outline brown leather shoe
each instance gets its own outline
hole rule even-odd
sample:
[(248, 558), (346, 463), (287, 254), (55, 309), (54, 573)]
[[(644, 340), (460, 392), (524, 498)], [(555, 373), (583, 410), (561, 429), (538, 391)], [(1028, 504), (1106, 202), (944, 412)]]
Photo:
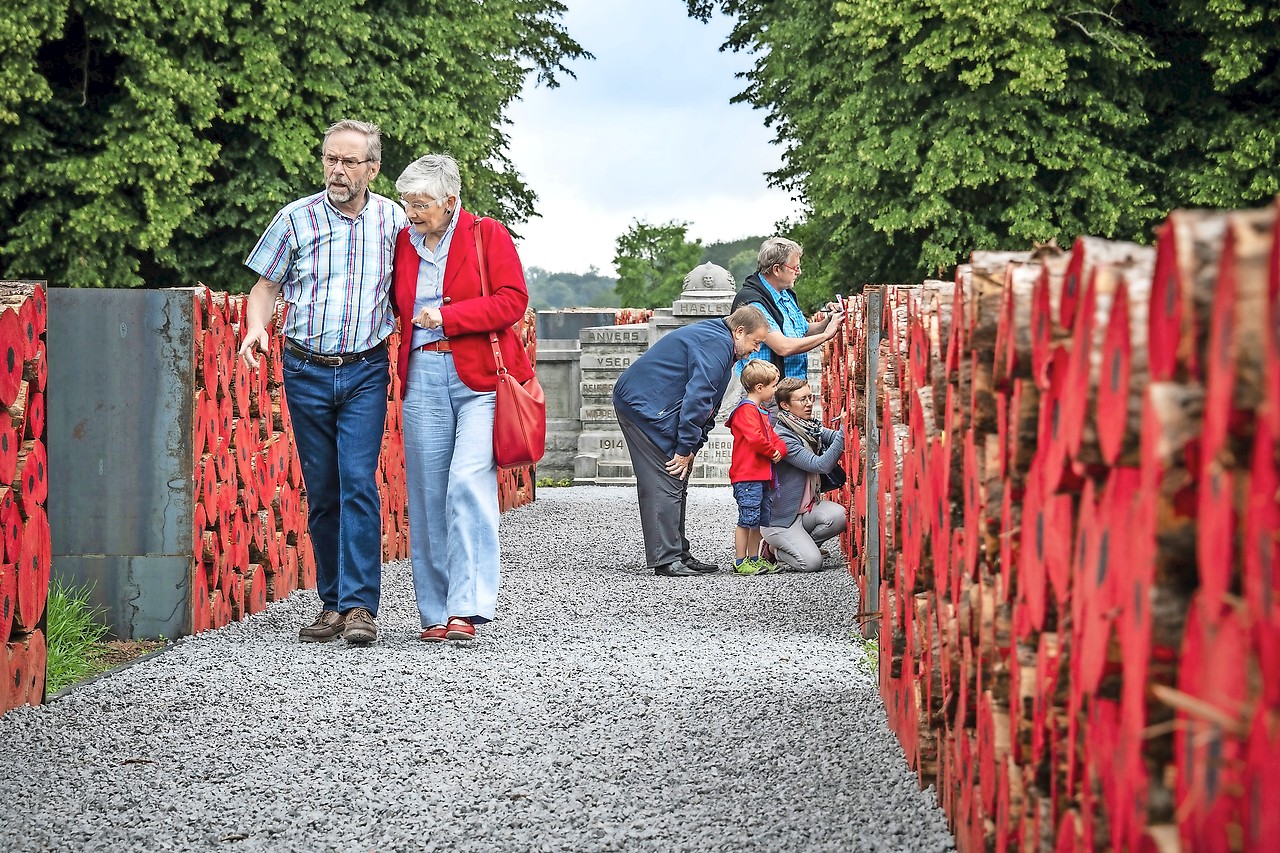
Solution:
[(367, 644), (376, 641), (377, 635), (377, 627), (373, 616), (366, 608), (358, 607), (350, 610), (344, 615), (345, 625), (343, 632), (344, 639), (350, 644)]
[(299, 642), (326, 642), (342, 635), (344, 627), (344, 619), (340, 614), (331, 610), (323, 609), (312, 624), (299, 629)]

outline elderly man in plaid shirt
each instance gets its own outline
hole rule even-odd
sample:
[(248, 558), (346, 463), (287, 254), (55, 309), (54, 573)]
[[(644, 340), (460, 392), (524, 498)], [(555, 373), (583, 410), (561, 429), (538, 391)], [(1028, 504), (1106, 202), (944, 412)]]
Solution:
[(395, 328), (389, 297), (395, 236), (408, 219), (395, 202), (367, 190), (381, 166), (381, 140), (377, 126), (347, 119), (330, 126), (323, 140), (324, 190), (289, 204), (276, 215), (245, 262), (260, 277), (249, 295), (246, 311), (246, 334), (239, 357), (256, 369), (255, 349), (266, 352), (277, 298), (290, 304), (283, 327), (283, 367), (285, 394), (308, 497), (310, 530), (322, 609), (314, 623), (299, 630), (301, 642), (324, 642), (343, 635), (348, 643), (365, 644), (376, 641), (382, 560), (381, 511), (376, 472), (388, 401), (389, 367), (386, 339)]

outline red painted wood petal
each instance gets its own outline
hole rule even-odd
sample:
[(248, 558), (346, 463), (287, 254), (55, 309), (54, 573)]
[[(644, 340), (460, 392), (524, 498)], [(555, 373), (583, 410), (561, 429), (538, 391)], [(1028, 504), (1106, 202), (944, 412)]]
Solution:
[(201, 371), (198, 385), (213, 397), (217, 399), (219, 387), (217, 378), (221, 367), (219, 363), (220, 348), (215, 341), (216, 331), (213, 323), (208, 322), (203, 335), (199, 340), (201, 351), (200, 365)]
[(1196, 547), (1201, 586), (1201, 595), (1207, 608), (1215, 611), (1229, 590), (1235, 566), (1235, 523), (1233, 501), (1234, 475), (1214, 462), (1210, 462), (1201, 477), (1198, 491)]
[[(1249, 477), (1241, 543), (1244, 594), (1254, 618), (1260, 621), (1273, 621), (1280, 617), (1280, 507), (1280, 467), (1276, 463), (1279, 446), (1270, 419), (1260, 418), (1257, 425), (1251, 471)], [(1273, 682), (1280, 682), (1280, 678), (1272, 678)]]
[(240, 357), (234, 357), (225, 369), (231, 371), (232, 395), (236, 415), (244, 419), (250, 415), (250, 407), (251, 385), (250, 369)]
[(219, 398), (216, 421), (216, 435), (225, 442), (232, 440), (234, 421), (232, 400), (228, 397)]
[(36, 286), (28, 298), (31, 302), (33, 307), (33, 318), (36, 338), (45, 334), (47, 326), (47, 296), (43, 287)]
[(17, 476), (17, 467), (20, 443), (20, 439), (14, 429), (11, 418), (4, 416), (0, 416), (0, 483), (13, 483)]
[(15, 620), (25, 631), (35, 629), (44, 611), (49, 589), (50, 569), (50, 532), (48, 522), (42, 507), (36, 506), (28, 517), (22, 533), (21, 554), (18, 566), (17, 606)]
[(1003, 490), (1001, 514), (1001, 524), (999, 558), (1001, 577), (1001, 586), (1005, 600), (1015, 600), (1019, 588), (1016, 582), (1015, 568), (1020, 558), (1020, 549), (1021, 505), (1015, 502), (1011, 485), (1006, 480)]
[(223, 398), (230, 398), (234, 395), (235, 367), (237, 360), (238, 341), (235, 329), (229, 322), (222, 327), (220, 334), (214, 339), (220, 350), (219, 354), (220, 366), (218, 375), (219, 389)]
[(24, 366), (24, 338), (17, 313), (11, 308), (4, 308), (0, 313), (0, 404), (8, 407), (14, 404), (21, 384)]
[(233, 429), (233, 435), (234, 455), (239, 482), (246, 488), (252, 488), (254, 477), (252, 465), (253, 459), (259, 450), (260, 444), (257, 438), (250, 419), (242, 417), (237, 420)]
[(1070, 809), (1063, 814), (1059, 824), (1056, 839), (1055, 853), (1075, 853), (1084, 849), (1083, 844), (1083, 835), (1079, 813), (1074, 809)]
[(47, 346), (45, 340), (42, 338), (37, 340), (36, 347), (36, 354), (34, 357), (35, 381), (37, 389), (43, 392), (46, 391), (48, 369), (47, 360)]
[(1044, 559), (1046, 536), (1045, 503), (1041, 485), (1032, 477), (1025, 495), (1022, 510), (1023, 531), (1017, 582), (1019, 593), (1019, 600), (1023, 605), (1031, 627), (1037, 632), (1044, 628), (1046, 590), (1048, 581)]
[(32, 442), (26, 458), (21, 464), (19, 485), (20, 489), (18, 497), (24, 516), (30, 519), (37, 507), (46, 501), (48, 490), (48, 465), (47, 452), (42, 441), (37, 440)]
[(22, 357), (24, 362), (30, 361), (37, 356), (37, 343), (40, 333), (36, 331), (36, 315), (37, 309), (32, 298), (28, 297), (21, 304), (17, 312), (21, 329), (23, 346)]
[[(1179, 770), (1176, 787), (1179, 831), (1186, 849), (1228, 852), (1227, 827), (1236, 806), (1231, 790), (1242, 782), (1232, 769), (1242, 758), (1243, 745), (1221, 729), (1216, 722), (1179, 709), (1175, 743), (1175, 763)], [(1214, 706), (1230, 715), (1238, 714), (1246, 696), (1247, 640), (1243, 629), (1230, 610), (1207, 608), (1198, 594), (1188, 609), (1178, 687), (1185, 693)]]
[(1148, 319), (1148, 354), (1150, 375), (1153, 381), (1168, 381), (1177, 377), (1179, 349), (1183, 336), (1184, 322), (1190, 323), (1193, 318), (1183, 318), (1183, 284), (1177, 258), (1177, 237), (1172, 215), (1157, 231), (1155, 268)]
[(1042, 549), (1040, 560), (1044, 567), (1045, 574), (1052, 586), (1059, 611), (1071, 600), (1071, 560), (1073, 529), (1073, 500), (1071, 496), (1059, 494), (1045, 499), (1036, 535)]
[(1102, 271), (1095, 269), (1085, 287), (1075, 317), (1065, 373), (1055, 395), (1058, 404), (1055, 416), (1058, 424), (1057, 431), (1065, 445), (1067, 456), (1078, 455), (1082, 444), (1087, 413), (1090, 407), (1090, 374), (1094, 335), (1098, 280)]
[(260, 565), (252, 568), (246, 579), (246, 584), (244, 604), (246, 612), (251, 615), (261, 612), (266, 609), (268, 598), (266, 577), (263, 569)]
[[(0, 564), (0, 644), (6, 642), (10, 637), (17, 607), (17, 564), (7, 561)], [(4, 707), (0, 702), (0, 708)]]
[(26, 438), (42, 441), (45, 437), (45, 394), (29, 385), (29, 392), (26, 410)]
[(21, 645), (25, 647), (27, 659), (25, 690), (28, 703), (34, 706), (43, 702), (47, 663), (47, 642), (44, 633), (39, 630), (35, 630), (22, 639)]
[(1115, 295), (1102, 342), (1100, 375), (1096, 404), (1096, 419), (1099, 444), (1105, 463), (1114, 465), (1126, 443), (1130, 406), (1130, 372), (1132, 361), (1130, 338), (1130, 315), (1127, 283), (1121, 280)]
[(22, 515), (15, 495), (9, 487), (0, 487), (0, 530), (3, 534), (4, 562), (18, 562), (21, 558), (21, 539), (24, 527)]
[(1256, 711), (1250, 728), (1245, 771), (1245, 801), (1249, 803), (1248, 820), (1244, 822), (1245, 838), (1245, 849), (1261, 851), (1275, 845), (1280, 838), (1280, 808), (1275, 807), (1280, 801), (1280, 718), (1275, 707), (1259, 706)]
[(971, 579), (977, 580), (981, 517), (985, 502), (985, 495), (980, 483), (981, 473), (979, 469), (974, 430), (968, 429), (963, 432), (963, 497), (964, 527), (965, 531), (961, 570)]
[(1236, 324), (1237, 276), (1236, 272), (1235, 229), (1228, 227), (1226, 231), (1211, 308), (1209, 339), (1205, 353), (1205, 394), (1202, 441), (1204, 460), (1215, 460), (1225, 445), (1230, 425), (1232, 402), (1236, 379), (1235, 342), (1237, 333)]
[(1156, 542), (1155, 506), (1148, 500), (1140, 500), (1135, 503), (1122, 544), (1123, 549), (1116, 574), (1117, 583), (1116, 602), (1121, 611), (1117, 627), (1121, 649), (1123, 680), (1121, 703), (1122, 715), (1122, 729), (1126, 737), (1140, 738), (1147, 722), (1146, 697), (1149, 664), (1152, 652), (1152, 636), (1151, 589), (1155, 574)]

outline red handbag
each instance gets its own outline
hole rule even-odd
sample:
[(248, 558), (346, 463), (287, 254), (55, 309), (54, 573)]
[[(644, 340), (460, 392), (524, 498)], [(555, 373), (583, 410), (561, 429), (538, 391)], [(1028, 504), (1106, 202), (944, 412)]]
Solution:
[[(490, 332), (489, 337), (495, 359), (497, 378), (494, 417), (493, 443), (495, 459), (499, 468), (524, 467), (538, 462), (545, 454), (546, 414), (545, 396), (536, 374), (521, 384), (507, 372), (496, 332)], [(487, 262), (483, 247), (480, 224), (483, 220), (478, 218), (473, 229), (479, 263), (482, 295), (489, 296)]]

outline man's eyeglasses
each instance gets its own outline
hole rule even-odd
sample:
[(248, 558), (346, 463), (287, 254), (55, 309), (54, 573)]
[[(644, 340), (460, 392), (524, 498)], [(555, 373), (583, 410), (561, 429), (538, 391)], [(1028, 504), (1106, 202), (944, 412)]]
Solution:
[(442, 203), (443, 199), (434, 199), (427, 202), (422, 202), (410, 201), (402, 198), (398, 201), (406, 211), (424, 212), (434, 205)]
[(801, 275), (802, 269), (800, 265), (793, 266), (788, 264), (780, 264), (778, 265), (793, 271), (797, 275)]
[(791, 404), (803, 404), (812, 402), (812, 394), (808, 395), (793, 395), (790, 399)]
[(327, 154), (322, 156), (322, 160), (326, 167), (332, 168), (340, 164), (349, 170), (357, 168), (359, 166), (372, 161), (372, 158), (358, 159), (347, 157), (342, 158)]

